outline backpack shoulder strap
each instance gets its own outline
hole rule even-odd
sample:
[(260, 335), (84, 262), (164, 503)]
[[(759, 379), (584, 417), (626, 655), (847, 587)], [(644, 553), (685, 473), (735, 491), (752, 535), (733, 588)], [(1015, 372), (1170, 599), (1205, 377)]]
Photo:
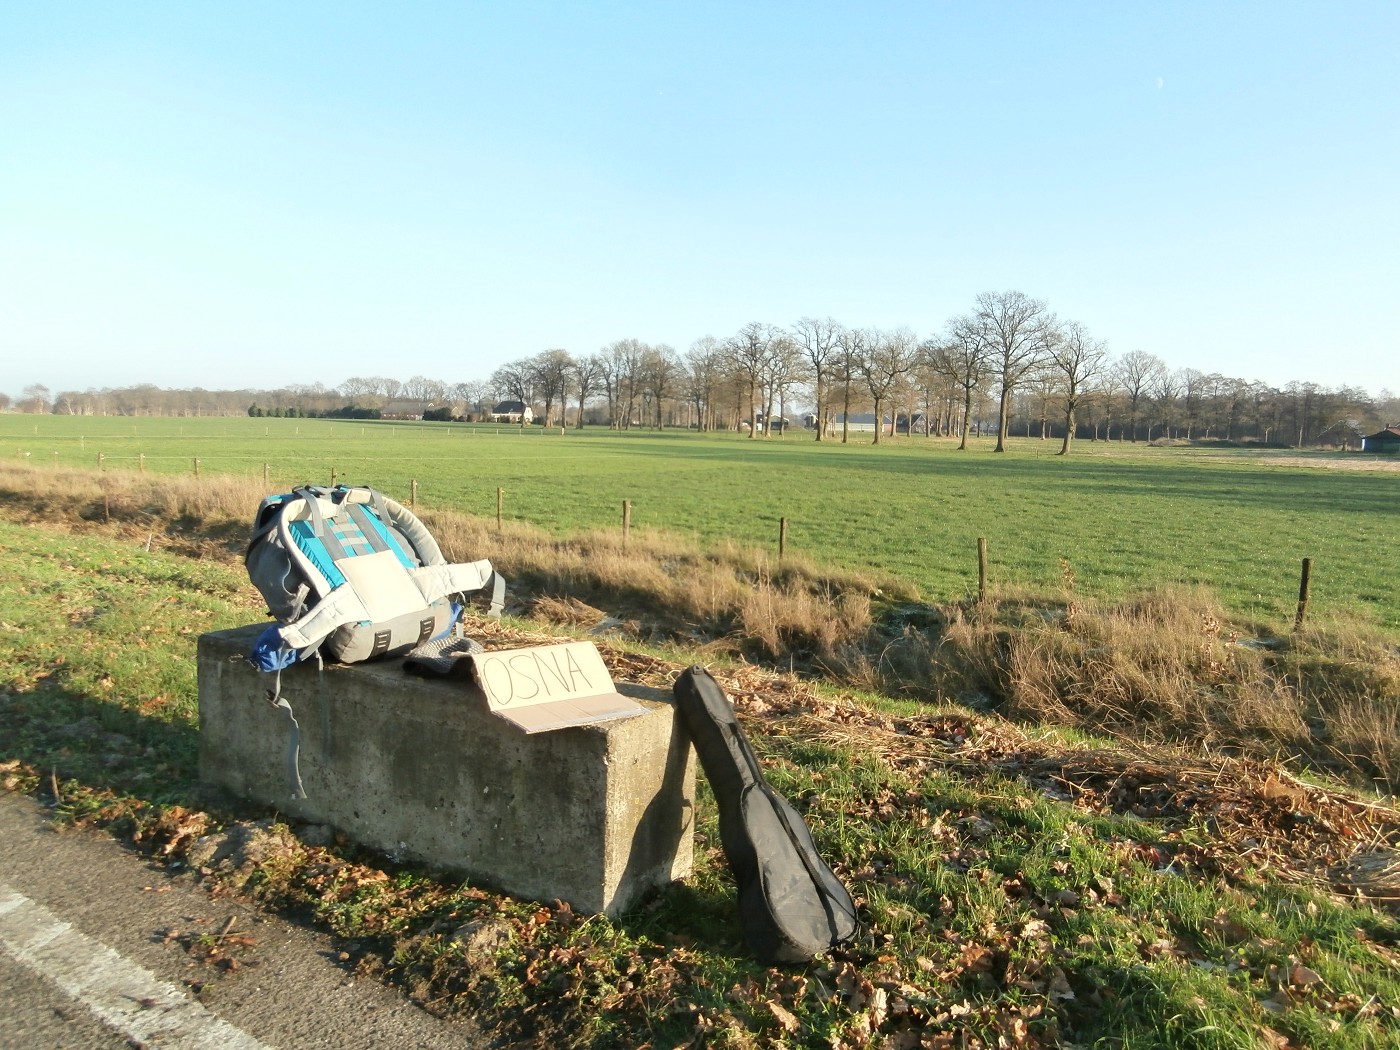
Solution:
[(294, 490), (294, 495), (301, 498), (305, 502), (307, 509), (307, 517), (312, 524), (313, 534), (319, 538), (323, 538), (326, 531), (325, 518), (319, 500), (323, 493), (315, 487), (306, 486)]
[(470, 563), (447, 563), (417, 567), (409, 570), (410, 575), (428, 603), (446, 595), (491, 588), (489, 619), (499, 619), (503, 608), (505, 584), (503, 577), (494, 570), (490, 561), (484, 559)]

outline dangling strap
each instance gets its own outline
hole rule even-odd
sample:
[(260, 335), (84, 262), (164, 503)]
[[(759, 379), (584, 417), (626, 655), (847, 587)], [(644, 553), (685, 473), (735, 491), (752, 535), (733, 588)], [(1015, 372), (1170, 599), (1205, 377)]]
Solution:
[(487, 619), (499, 620), (502, 615), (505, 591), (505, 579), (500, 573), (493, 570), (489, 583), (491, 587), (490, 605)]
[(322, 762), (329, 762), (331, 755), (330, 715), (329, 706), (324, 679), (324, 664), (318, 648), (315, 655), (317, 666), (317, 684), (318, 702), (320, 713)]
[(299, 772), (299, 748), (300, 728), (289, 702), (280, 693), (280, 680), (281, 674), (280, 669), (275, 674), (274, 687), (265, 694), (269, 702), (275, 707), (285, 710), (291, 726), (286, 757), (287, 771), (292, 792), (291, 796), (294, 801), (306, 798)]

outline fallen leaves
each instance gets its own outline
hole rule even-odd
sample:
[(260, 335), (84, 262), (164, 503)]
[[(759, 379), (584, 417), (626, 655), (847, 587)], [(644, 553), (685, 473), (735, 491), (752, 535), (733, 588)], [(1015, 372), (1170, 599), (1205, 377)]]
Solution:
[[(191, 963), (214, 968), (224, 973), (233, 973), (259, 964), (250, 954), (257, 943), (255, 937), (235, 931), (236, 917), (230, 916), (217, 933), (184, 931), (172, 927), (161, 932), (160, 943), (167, 945), (175, 945), (184, 949), (191, 958)], [(187, 981), (198, 991), (202, 989), (204, 981)]]
[(24, 782), (23, 771), (18, 759), (0, 762), (0, 789), (9, 792), (18, 789)]
[(144, 842), (160, 856), (167, 857), (183, 855), (196, 840), (207, 833), (211, 824), (210, 817), (205, 813), (178, 806), (170, 806), (163, 809), (152, 823), (139, 827), (133, 836), (135, 841)]

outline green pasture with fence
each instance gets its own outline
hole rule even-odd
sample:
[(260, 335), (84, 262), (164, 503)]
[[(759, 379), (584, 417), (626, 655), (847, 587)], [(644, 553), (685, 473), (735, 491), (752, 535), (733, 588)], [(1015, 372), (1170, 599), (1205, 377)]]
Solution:
[(666, 530), (710, 547), (728, 543), (794, 553), (817, 561), (895, 576), (914, 585), (926, 600), (950, 601), (978, 593), (978, 539), (986, 539), (989, 586), (1115, 597), (1170, 583), (1209, 586), (1235, 614), (1266, 632), (1287, 630), (1295, 616), (1303, 560), (1311, 563), (1310, 616), (1357, 618), (1400, 632), (1400, 562), (1394, 541), (1400, 471), (1359, 454), (1080, 442), (1070, 457), (1054, 456), (1060, 443), (1020, 437), (996, 455), (989, 437), (960, 452), (952, 440), (901, 436), (873, 445), (869, 434), (817, 443), (804, 431), (766, 439), (685, 431), (574, 429), (384, 421), (254, 418), (68, 417), (0, 413), (3, 454), (38, 466), (254, 479), (276, 492), (306, 482), (372, 484), (404, 502), (529, 523), (560, 534), (621, 528)]

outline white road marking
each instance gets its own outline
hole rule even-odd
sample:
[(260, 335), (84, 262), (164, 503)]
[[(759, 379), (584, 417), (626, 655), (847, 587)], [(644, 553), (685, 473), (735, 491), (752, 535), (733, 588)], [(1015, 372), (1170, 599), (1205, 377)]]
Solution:
[(222, 1020), (178, 988), (76, 929), (46, 908), (0, 882), (0, 949), (53, 983), (111, 1027), (136, 1042), (154, 1048), (207, 1048), (211, 1050), (267, 1050), (266, 1045)]

